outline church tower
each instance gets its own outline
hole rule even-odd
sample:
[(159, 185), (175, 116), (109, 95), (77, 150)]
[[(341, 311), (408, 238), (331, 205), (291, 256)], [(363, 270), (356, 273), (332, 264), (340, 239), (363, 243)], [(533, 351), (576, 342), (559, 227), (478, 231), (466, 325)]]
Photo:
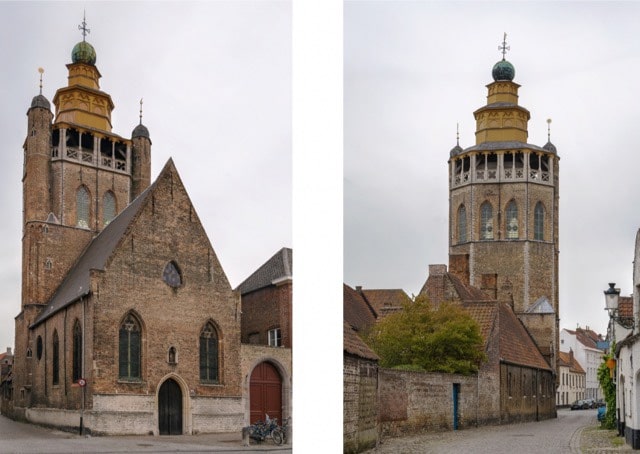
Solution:
[(35, 96), (27, 113), (28, 120), (27, 137), (24, 144), (23, 193), (23, 253), (22, 308), (45, 305), (88, 243), (120, 212), (150, 184), (150, 162), (151, 142), (147, 128), (140, 122), (133, 131), (131, 139), (124, 138), (112, 132), (111, 115), (114, 108), (110, 95), (100, 90), (99, 81), (101, 75), (96, 66), (96, 51), (86, 40), (88, 30), (84, 19), (80, 28), (84, 39), (72, 49), (71, 62), (68, 66), (68, 85), (57, 90), (53, 100), (55, 115), (51, 112), (51, 104), (42, 94), (42, 75), (39, 95)]
[(515, 67), (504, 58), (507, 50), (506, 35), (501, 48), (503, 57), (492, 69), (493, 81), (488, 86), (487, 104), (473, 112), (476, 122), (475, 145), (464, 149), (458, 144), (450, 151), (449, 168), (449, 252), (452, 265), (459, 256), (464, 256), (470, 283), (502, 301), (508, 301), (535, 340), (541, 352), (554, 370), (557, 356), (559, 311), (558, 290), (558, 253), (559, 158), (555, 146), (549, 141), (542, 147), (528, 143), (529, 111), (518, 104), (518, 84), (514, 82)]

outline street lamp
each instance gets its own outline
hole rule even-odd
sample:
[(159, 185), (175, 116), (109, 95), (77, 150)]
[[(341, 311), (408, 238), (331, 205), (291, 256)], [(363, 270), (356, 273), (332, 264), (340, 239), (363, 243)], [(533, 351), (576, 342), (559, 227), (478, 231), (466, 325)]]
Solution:
[(620, 290), (615, 288), (615, 283), (609, 283), (609, 288), (604, 291), (605, 299), (605, 307), (609, 314), (610, 318), (614, 319), (618, 318), (617, 316), (618, 310)]

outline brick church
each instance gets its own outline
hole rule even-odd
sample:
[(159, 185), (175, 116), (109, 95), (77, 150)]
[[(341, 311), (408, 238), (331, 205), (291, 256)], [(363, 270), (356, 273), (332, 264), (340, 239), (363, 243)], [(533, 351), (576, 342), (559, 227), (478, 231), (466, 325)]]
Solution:
[[(281, 352), (249, 351), (241, 346), (240, 294), (232, 289), (171, 159), (167, 162), (155, 181), (151, 182), (151, 138), (141, 120), (127, 139), (112, 132), (111, 115), (114, 105), (109, 94), (100, 90), (95, 49), (84, 39), (72, 49), (72, 63), (68, 64), (68, 86), (58, 89), (53, 99), (55, 115), (41, 90), (27, 111), (28, 127), (24, 145), (22, 295), (21, 311), (15, 318), (15, 360), (13, 372), (11, 415), (15, 418), (66, 429), (79, 427), (93, 434), (184, 434), (237, 431), (248, 422), (249, 396), (255, 389), (248, 381), (253, 368), (267, 360), (275, 365), (284, 389), (290, 394), (291, 358)], [(282, 404), (283, 418), (290, 415), (290, 395), (282, 396)]]

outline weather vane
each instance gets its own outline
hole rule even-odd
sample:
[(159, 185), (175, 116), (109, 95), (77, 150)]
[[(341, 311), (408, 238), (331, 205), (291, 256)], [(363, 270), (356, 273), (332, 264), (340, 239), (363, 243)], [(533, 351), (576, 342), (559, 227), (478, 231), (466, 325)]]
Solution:
[(550, 143), (550, 125), (552, 121), (551, 117), (550, 119), (549, 117), (546, 121), (548, 125), (548, 140)]
[(499, 50), (502, 52), (503, 56), (503, 60), (505, 60), (506, 51), (509, 50), (510, 50), (510, 46), (507, 46), (506, 43), (506, 38), (507, 36), (506, 31), (504, 34), (503, 41), (501, 46), (498, 46), (498, 50)]
[(86, 35), (91, 32), (89, 31), (91, 30), (86, 27), (86, 9), (83, 13), (83, 20), (81, 25), (78, 25), (78, 29), (82, 31), (83, 39), (84, 42), (86, 39)]
[(140, 112), (139, 116), (140, 120), (140, 124), (142, 124), (142, 112), (143, 98), (141, 98), (140, 101)]
[(40, 68), (39, 66), (38, 71), (40, 74), (40, 83), (39, 85), (40, 89), (40, 93), (38, 94), (42, 95), (42, 88), (43, 86), (42, 81), (44, 70), (41, 66)]

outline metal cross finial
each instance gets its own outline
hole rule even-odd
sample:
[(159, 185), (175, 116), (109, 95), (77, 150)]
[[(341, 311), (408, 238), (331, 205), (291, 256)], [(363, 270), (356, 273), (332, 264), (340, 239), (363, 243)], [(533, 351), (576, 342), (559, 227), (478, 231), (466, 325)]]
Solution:
[(40, 89), (40, 93), (38, 94), (42, 95), (42, 88), (43, 86), (42, 81), (44, 70), (41, 66), (40, 68), (39, 66), (38, 71), (40, 74), (40, 83), (39, 87)]
[(459, 123), (457, 123), (456, 126), (456, 136), (457, 146), (459, 146)]
[(83, 39), (84, 42), (86, 39), (86, 35), (91, 32), (89, 31), (91, 30), (86, 27), (87, 24), (86, 21), (86, 11), (84, 11), (83, 16), (83, 20), (81, 25), (78, 25), (78, 29), (82, 31)]
[(140, 124), (142, 124), (142, 112), (143, 98), (141, 98), (140, 101), (140, 112), (139, 116), (140, 120)]
[(503, 62), (505, 59), (506, 51), (509, 50), (510, 50), (510, 46), (507, 46), (506, 43), (506, 39), (507, 35), (505, 31), (504, 35), (502, 45), (498, 47), (498, 51), (499, 50), (502, 52), (503, 56)]
[(552, 120), (553, 119), (549, 118), (545, 121), (547, 121), (548, 127), (548, 140), (550, 143), (550, 125), (552, 121)]

